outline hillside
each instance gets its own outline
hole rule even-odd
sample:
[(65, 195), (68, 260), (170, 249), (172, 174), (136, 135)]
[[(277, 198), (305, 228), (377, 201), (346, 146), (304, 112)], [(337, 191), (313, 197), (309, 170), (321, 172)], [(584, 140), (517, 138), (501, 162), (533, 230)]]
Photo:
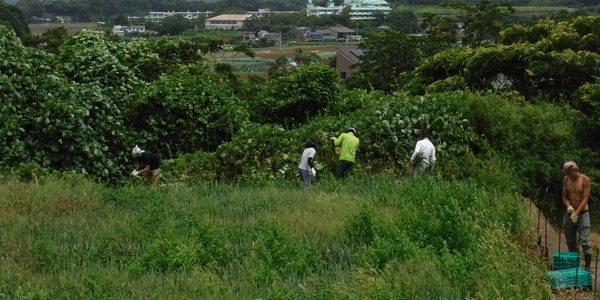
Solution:
[(485, 188), (481, 183), (448, 181), (439, 178), (417, 179), (383, 176), (356, 177), (346, 183), (319, 177), (315, 191), (305, 192), (298, 185), (283, 182), (257, 186), (247, 185), (178, 184), (147, 188), (136, 183), (118, 188), (103, 187), (75, 176), (42, 177), (39, 184), (4, 180), (0, 186), (1, 235), (0, 292), (10, 298), (34, 297), (103, 298), (217, 298), (238, 299), (261, 298), (340, 298), (344, 297), (410, 299), (473, 297), (487, 299), (499, 295), (506, 298), (548, 298), (543, 263), (534, 256), (535, 237), (527, 211), (520, 198), (509, 192), (500, 192)]

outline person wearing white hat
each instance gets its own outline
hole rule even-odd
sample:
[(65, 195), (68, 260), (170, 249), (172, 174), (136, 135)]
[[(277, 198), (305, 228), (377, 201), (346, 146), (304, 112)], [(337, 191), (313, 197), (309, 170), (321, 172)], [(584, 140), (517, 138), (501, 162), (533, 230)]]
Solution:
[(589, 199), (591, 192), (591, 185), (589, 177), (579, 172), (579, 169), (576, 163), (572, 161), (568, 161), (563, 164), (563, 169), (566, 174), (563, 178), (562, 193), (562, 201), (567, 210), (563, 217), (563, 223), (567, 245), (570, 252), (578, 252), (577, 241), (577, 233), (579, 233), (579, 240), (583, 249), (584, 259), (584, 267), (589, 270), (592, 258), (592, 247), (590, 239), (590, 230)]
[(132, 177), (133, 176), (143, 175), (146, 184), (153, 184), (157, 183), (160, 176), (160, 161), (156, 155), (149, 151), (143, 150), (136, 145), (132, 150), (132, 155), (136, 163), (136, 167), (131, 173)]
[(320, 140), (313, 140), (307, 144), (301, 155), (300, 162), (298, 167), (300, 176), (305, 188), (309, 190), (311, 187), (312, 178), (316, 176), (315, 163), (315, 157), (316, 153), (320, 148), (321, 144)]

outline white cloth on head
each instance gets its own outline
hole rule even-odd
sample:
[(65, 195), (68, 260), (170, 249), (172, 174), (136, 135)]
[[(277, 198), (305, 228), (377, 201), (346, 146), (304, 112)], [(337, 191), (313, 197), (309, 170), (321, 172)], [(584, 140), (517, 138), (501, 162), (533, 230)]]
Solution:
[(574, 168), (574, 169), (578, 170), (578, 166), (577, 165), (574, 161), (568, 161), (563, 164), (563, 170), (566, 171), (570, 168)]
[(138, 155), (140, 155), (145, 151), (143, 150), (142, 149), (137, 146), (139, 145), (135, 145), (135, 146), (132, 150), (132, 155), (136, 156)]
[(301, 156), (300, 163), (298, 167), (299, 169), (306, 170), (310, 171), (311, 169), (310, 165), (308, 163), (309, 158), (314, 158), (316, 153), (316, 152), (315, 148), (311, 147), (307, 147), (309, 148), (305, 148)]

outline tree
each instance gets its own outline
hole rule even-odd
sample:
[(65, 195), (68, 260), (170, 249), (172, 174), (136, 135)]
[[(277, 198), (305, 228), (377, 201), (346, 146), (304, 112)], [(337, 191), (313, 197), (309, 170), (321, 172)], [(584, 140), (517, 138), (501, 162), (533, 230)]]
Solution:
[(67, 30), (63, 25), (58, 27), (52, 28), (43, 33), (41, 37), (42, 41), (46, 44), (45, 48), (52, 52), (58, 52), (59, 47), (64, 43), (68, 36)]
[(320, 58), (317, 54), (313, 53), (308, 53), (303, 50), (304, 49), (298, 48), (294, 50), (294, 62), (298, 64), (299, 65), (307, 65), (312, 63), (316, 63), (320, 61)]
[(334, 69), (324, 65), (312, 63), (308, 65), (290, 68), (289, 73), (282, 75), (267, 82), (267, 86), (251, 102), (251, 114), (255, 121), (261, 122), (276, 123), (289, 128), (300, 125), (309, 119), (317, 116), (329, 106), (336, 98), (339, 87), (338, 88), (339, 79)]
[(419, 28), (417, 17), (413, 12), (405, 9), (395, 9), (386, 16), (386, 23), (393, 29), (405, 33), (414, 33), (418, 32), (418, 26)]
[[(0, 64), (0, 74), (13, 74), (10, 76), (0, 75), (0, 122), (0, 149), (0, 167), (12, 167), (27, 163), (32, 163), (48, 168), (59, 170), (74, 170), (78, 172), (84, 171), (98, 177), (106, 179), (117, 179), (122, 173), (126, 155), (123, 150), (128, 143), (122, 120), (120, 98), (107, 96), (98, 83), (88, 84), (74, 83), (61, 73), (60, 63), (56, 58), (38, 49), (23, 47), (13, 32), (0, 25), (0, 52), (3, 60), (11, 62), (7, 64)], [(73, 68), (73, 72), (87, 73), (97, 66), (108, 64), (108, 71), (115, 70), (111, 60), (104, 56), (100, 56), (86, 69)], [(87, 43), (85, 48), (94, 48), (93, 43)], [(90, 55), (96, 56), (97, 52)]]
[(233, 93), (228, 81), (208, 66), (200, 63), (180, 67), (171, 74), (162, 76), (157, 80), (135, 94), (126, 119), (128, 127), (135, 129), (140, 142), (152, 145), (164, 145), (156, 151), (163, 157), (172, 157), (179, 154), (188, 153), (200, 150), (213, 151), (223, 142), (229, 140), (232, 136), (247, 119), (247, 114)]
[(351, 7), (352, 6), (348, 5), (344, 7), (338, 15), (340, 23), (341, 24), (345, 26), (350, 26), (351, 18), (350, 14), (351, 12)]
[(358, 66), (359, 67), (358, 76), (352, 83), (360, 87), (369, 88), (390, 92), (394, 91), (397, 87), (399, 78), (402, 73), (413, 70), (417, 64), (420, 58), (419, 43), (417, 37), (412, 37), (397, 31), (389, 30), (385, 30), (363, 42), (360, 45), (364, 53)]
[(189, 21), (180, 15), (176, 15), (170, 16), (164, 18), (161, 22), (159, 29), (159, 33), (165, 35), (178, 35), (187, 29), (191, 27)]
[(476, 5), (470, 5), (460, 2), (452, 2), (449, 6), (459, 10), (459, 15), (458, 20), (462, 25), (464, 31), (462, 37), (463, 44), (474, 46), (487, 45), (494, 45), (498, 40), (500, 31), (505, 25), (505, 21), (506, 17), (513, 13), (514, 9), (510, 4), (498, 5), (488, 0), (485, 0)]
[(27, 23), (21, 11), (16, 6), (0, 3), (0, 24), (12, 29), (16, 34), (17, 36), (21, 37), (30, 33)]
[(44, 4), (39, 0), (20, 0), (15, 3), (15, 6), (21, 10), (23, 14), (26, 18), (37, 17), (44, 17), (46, 12)]
[(236, 54), (241, 53), (243, 53), (249, 57), (253, 59), (254, 59), (256, 55), (250, 48), (247, 43), (240, 43), (233, 48), (233, 50)]
[(129, 25), (129, 21), (127, 17), (128, 16), (122, 15), (124, 14), (120, 14), (116, 16), (115, 17), (113, 20), (114, 25)]
[(458, 27), (456, 19), (452, 17), (439, 16), (433, 14), (427, 13), (423, 15), (423, 20), (421, 25), (426, 36), (426, 41), (424, 44), (423, 50), (426, 56), (433, 55), (441, 51), (455, 46), (458, 40)]

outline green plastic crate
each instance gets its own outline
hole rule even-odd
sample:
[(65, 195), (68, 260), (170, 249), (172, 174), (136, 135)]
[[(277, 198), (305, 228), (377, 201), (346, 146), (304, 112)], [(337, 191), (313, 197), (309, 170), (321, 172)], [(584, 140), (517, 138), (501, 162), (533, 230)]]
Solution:
[(550, 271), (545, 275), (550, 279), (552, 288), (555, 289), (563, 289), (579, 287), (580, 288), (592, 288), (592, 276), (590, 272), (580, 266), (579, 268), (563, 269), (564, 270)]
[(580, 266), (581, 253), (577, 252), (555, 252), (553, 255), (553, 270), (559, 270), (576, 268)]

